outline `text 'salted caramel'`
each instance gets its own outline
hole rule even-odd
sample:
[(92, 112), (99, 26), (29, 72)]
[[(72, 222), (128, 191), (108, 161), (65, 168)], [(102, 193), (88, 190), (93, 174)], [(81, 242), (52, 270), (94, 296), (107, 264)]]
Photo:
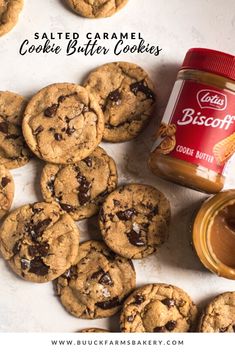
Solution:
[(149, 166), (156, 175), (180, 184), (208, 193), (217, 193), (223, 188), (225, 177), (225, 168), (235, 151), (235, 57), (225, 53), (207, 49), (195, 48), (188, 51), (178, 75), (158, 133), (158, 136), (149, 160)]

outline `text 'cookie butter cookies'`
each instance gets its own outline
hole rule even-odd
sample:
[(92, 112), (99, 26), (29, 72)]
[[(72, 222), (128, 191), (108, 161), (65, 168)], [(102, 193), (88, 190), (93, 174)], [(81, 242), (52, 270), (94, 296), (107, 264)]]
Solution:
[(10, 31), (16, 24), (18, 20), (19, 13), (20, 13), (23, 7), (23, 0), (0, 0), (0, 36), (1, 36)]
[(30, 151), (27, 146), (24, 140), (21, 127), (23, 116), (23, 111), (25, 107), (26, 103), (25, 99), (21, 96), (12, 92), (0, 91), (0, 164), (2, 164), (9, 169), (12, 169), (20, 167), (28, 163), (30, 158)]
[(90, 319), (109, 317), (119, 311), (123, 301), (135, 287), (136, 281), (135, 271), (131, 261), (116, 255), (101, 242), (95, 241), (88, 241), (80, 245), (77, 260), (77, 264), (73, 266), (61, 276), (57, 279), (57, 289), (61, 302), (68, 312), (79, 318)]
[(75, 261), (78, 253), (79, 241), (79, 231), (75, 223), (69, 215), (60, 208), (58, 204), (54, 203), (35, 203), (35, 204), (23, 206), (9, 214), (0, 229), (0, 249), (3, 257), (9, 264), (15, 273), (22, 277), (26, 280), (39, 283), (53, 280), (65, 272)]
[(97, 147), (91, 155), (83, 160), (75, 164), (67, 165), (46, 164), (43, 170), (41, 178), (41, 188), (44, 199), (49, 202), (54, 200), (60, 204), (61, 208), (68, 212), (74, 220), (78, 220), (91, 217), (98, 212), (100, 205), (108, 194), (116, 188), (117, 182), (117, 172), (115, 163), (111, 157), (107, 155), (103, 148)]
[(35, 95), (29, 102), (26, 108), (23, 121), (23, 132), (27, 143), (33, 152), (40, 158), (51, 163), (62, 164), (70, 164), (81, 160), (89, 156), (101, 141), (104, 128), (104, 117), (99, 105), (86, 89), (76, 84), (64, 83), (53, 84), (44, 88)]
[(167, 332), (186, 332), (190, 331), (194, 324), (197, 314), (197, 309), (188, 294), (178, 287), (166, 284), (149, 284), (134, 291), (125, 302), (121, 313), (120, 322), (122, 332), (156, 332), (160, 333)]
[(2, 165), (0, 165), (0, 219), (8, 212), (11, 206), (14, 196), (14, 182), (12, 177), (9, 171)]
[(112, 142), (121, 142), (130, 140), (136, 137), (143, 129), (153, 115), (155, 107), (155, 99), (154, 86), (147, 73), (140, 67), (135, 64), (124, 62), (116, 62), (104, 65), (91, 72), (85, 83), (86, 88), (95, 96), (103, 111), (105, 120), (104, 140)]
[(235, 292), (227, 292), (218, 296), (211, 301), (204, 311), (200, 321), (199, 328), (199, 332), (212, 333), (218, 333), (235, 332)]
[(129, 1), (127, 0), (66, 0), (68, 5), (72, 8), (75, 12), (84, 17), (91, 18), (96, 18), (107, 17), (111, 16), (121, 9)]
[(114, 191), (106, 198), (99, 215), (99, 224), (103, 238), (107, 245), (116, 253), (124, 257), (129, 258), (138, 259), (146, 257), (156, 251), (159, 246), (165, 242), (168, 237), (170, 216), (170, 206), (169, 202), (163, 194), (152, 186), (137, 184), (129, 184)]

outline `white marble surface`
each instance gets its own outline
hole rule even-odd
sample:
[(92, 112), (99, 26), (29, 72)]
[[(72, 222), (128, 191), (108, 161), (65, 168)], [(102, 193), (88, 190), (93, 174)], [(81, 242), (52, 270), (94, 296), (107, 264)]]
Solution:
[[(100, 64), (114, 60), (123, 60), (136, 62), (148, 70), (157, 87), (159, 107), (158, 116), (162, 114), (174, 81), (177, 70), (188, 48), (196, 46), (207, 47), (230, 52), (235, 54), (234, 36), (235, 32), (235, 0), (130, 0), (128, 5), (114, 17), (95, 21), (80, 18), (65, 8), (61, 0), (25, 0), (25, 6), (17, 27), (10, 33), (0, 39), (0, 89), (16, 91), (28, 97), (45, 85), (55, 82), (81, 82), (84, 76), (93, 68)], [(200, 203), (207, 196), (157, 179), (147, 170), (146, 161), (150, 149), (153, 124), (136, 141), (123, 144), (103, 144), (104, 148), (113, 156), (117, 163), (120, 177), (120, 183), (134, 181), (152, 184), (167, 194), (171, 201), (173, 213), (172, 226), (169, 242), (160, 249), (159, 253), (143, 260), (134, 262), (136, 268), (138, 285), (153, 282), (167, 282), (180, 286), (188, 292), (199, 306), (203, 306), (208, 300), (218, 293), (229, 290), (235, 290), (235, 282), (217, 277), (204, 269), (195, 255), (190, 245), (191, 240), (190, 225), (194, 212)], [(8, 268), (2, 259), (0, 259), (0, 332), (56, 332), (73, 332), (86, 327), (95, 326), (118, 330), (118, 317), (90, 322), (72, 317), (63, 309), (55, 295), (51, 284), (34, 284), (26, 282), (15, 276)], [(146, 40), (163, 48), (160, 56), (156, 57), (146, 54), (123, 55), (116, 57), (112, 54), (87, 57), (76, 55), (69, 57), (62, 55), (54, 56), (53, 54), (43, 55), (19, 56), (18, 51), (20, 43), (26, 38), (32, 38), (34, 32), (52, 32), (63, 31), (84, 33), (89, 32), (141, 32)], [(42, 199), (38, 185), (41, 170), (43, 163), (39, 161), (32, 161), (29, 165), (13, 171), (16, 187), (16, 192), (13, 208)], [(87, 224), (83, 222), (78, 225), (82, 230), (82, 240), (99, 236), (95, 219), (91, 219)], [(227, 187), (235, 187), (234, 164), (232, 163), (228, 178)], [(110, 40), (107, 45), (111, 45)]]

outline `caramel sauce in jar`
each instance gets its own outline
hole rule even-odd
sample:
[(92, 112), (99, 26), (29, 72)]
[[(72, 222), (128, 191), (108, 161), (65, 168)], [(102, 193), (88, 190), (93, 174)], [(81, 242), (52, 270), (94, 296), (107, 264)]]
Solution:
[(235, 189), (221, 192), (205, 201), (196, 216), (193, 226), (193, 242), (197, 255), (205, 267), (218, 275), (226, 278), (235, 280)]

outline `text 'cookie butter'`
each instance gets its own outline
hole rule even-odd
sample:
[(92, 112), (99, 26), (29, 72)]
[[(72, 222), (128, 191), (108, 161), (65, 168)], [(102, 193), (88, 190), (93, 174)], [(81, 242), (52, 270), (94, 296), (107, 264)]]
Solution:
[(188, 51), (178, 75), (157, 136), (157, 140), (150, 155), (149, 166), (156, 175), (191, 188), (208, 193), (217, 193), (223, 188), (225, 179), (225, 168), (235, 151), (235, 57), (225, 53), (207, 49), (195, 48)]
[(198, 256), (205, 267), (218, 275), (226, 278), (235, 280), (235, 199), (235, 190), (228, 190), (219, 193), (205, 201), (198, 212), (194, 221), (193, 228), (193, 243)]

